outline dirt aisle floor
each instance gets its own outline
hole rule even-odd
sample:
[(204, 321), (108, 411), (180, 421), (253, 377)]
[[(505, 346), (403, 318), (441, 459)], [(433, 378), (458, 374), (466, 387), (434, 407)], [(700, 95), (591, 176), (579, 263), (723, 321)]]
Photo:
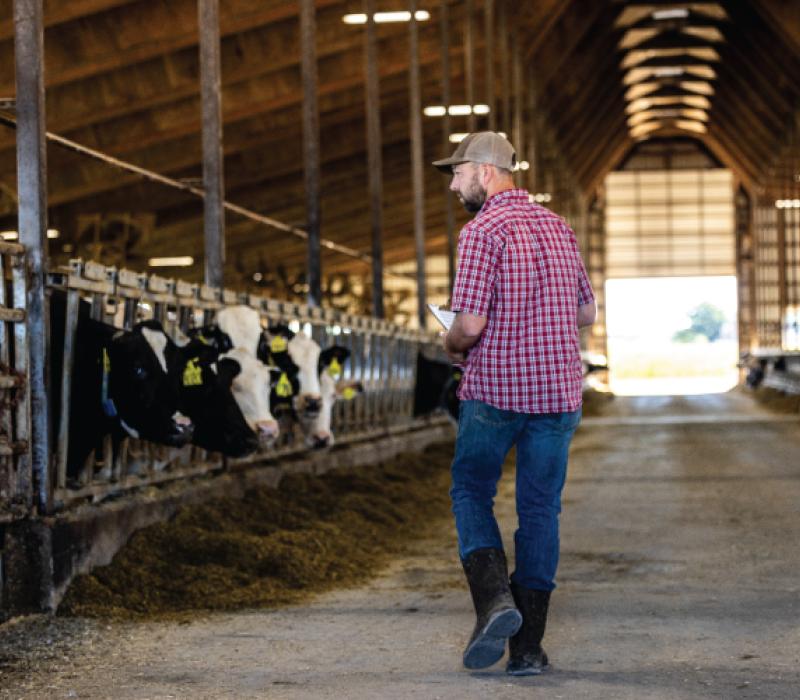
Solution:
[[(583, 698), (645, 699), (720, 698), (797, 699), (800, 687), (800, 418), (767, 413), (739, 393), (712, 396), (615, 399), (603, 417), (586, 419), (575, 438), (562, 518), (562, 561), (545, 644), (554, 665), (545, 676), (525, 679), (509, 679), (500, 664), (484, 672), (467, 672), (460, 667), (461, 650), (472, 625), (471, 609), (455, 552), (452, 525), (430, 541), (415, 543), (412, 553), (360, 588), (326, 594), (308, 605), (280, 610), (217, 614), (185, 623), (107, 623), (83, 620), (27, 618), (5, 627), (5, 642), (34, 630), (45, 637), (44, 649), (35, 650), (38, 671), (0, 678), (1, 698), (237, 698), (370, 700), (374, 699)], [(513, 541), (513, 501), (508, 482), (497, 503), (506, 542)]]

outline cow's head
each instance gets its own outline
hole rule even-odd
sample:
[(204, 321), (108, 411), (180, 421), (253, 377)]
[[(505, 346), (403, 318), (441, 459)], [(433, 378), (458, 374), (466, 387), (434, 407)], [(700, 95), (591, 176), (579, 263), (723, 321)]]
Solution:
[(298, 415), (303, 419), (313, 419), (320, 413), (322, 401), (318, 370), (320, 351), (319, 345), (303, 332), (293, 333), (288, 327), (280, 325), (269, 328), (259, 349), (259, 359), (284, 371), (289, 376), (296, 375), (299, 386), (293, 405)]
[[(129, 435), (171, 446), (181, 446), (188, 443), (193, 435), (192, 421), (179, 412), (179, 395), (175, 384), (169, 376), (168, 359), (175, 351), (175, 346), (165, 333), (159, 322), (147, 321), (138, 324), (130, 331), (121, 331), (116, 333), (103, 351), (102, 364), (102, 400), (106, 414), (117, 417), (122, 427)], [(81, 387), (74, 387), (73, 391), (80, 391)]]
[(242, 305), (223, 307), (216, 313), (215, 322), (221, 332), (227, 335), (231, 342), (231, 348), (243, 348), (253, 355), (257, 353), (262, 336), (262, 330), (259, 313), (251, 307)]
[(342, 380), (344, 364), (350, 355), (350, 351), (345, 347), (334, 345), (320, 352), (320, 357), (318, 363), (318, 371), (321, 390), (321, 410), (317, 416), (303, 425), (306, 435), (306, 444), (317, 449), (333, 446), (334, 442), (334, 436), (331, 429), (332, 413), (334, 404), (337, 399), (352, 399), (358, 394), (363, 392), (363, 387), (360, 382)]
[(209, 346), (195, 340), (181, 350), (179, 378), (181, 389), (181, 406), (196, 424), (194, 443), (206, 449), (234, 457), (242, 457), (261, 447), (268, 447), (278, 436), (278, 427), (269, 411), (266, 398), (269, 390), (269, 370), (242, 349), (236, 349), (220, 356)]

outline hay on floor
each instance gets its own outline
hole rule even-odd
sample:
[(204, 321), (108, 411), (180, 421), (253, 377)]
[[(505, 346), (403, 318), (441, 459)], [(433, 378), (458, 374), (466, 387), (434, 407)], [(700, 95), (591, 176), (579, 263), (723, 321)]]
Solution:
[(404, 544), (449, 521), (449, 468), (453, 452), (452, 442), (428, 447), (423, 454), (404, 454), (382, 465), (339, 470), (318, 476), (288, 474), (277, 489), (259, 488), (242, 499), (223, 499), (183, 509), (171, 520), (138, 531), (109, 565), (75, 579), (58, 610), (62, 615), (140, 619), (166, 617), (194, 611), (226, 610), (287, 605), (331, 588), (362, 583), (380, 567), (389, 555), (402, 550)]

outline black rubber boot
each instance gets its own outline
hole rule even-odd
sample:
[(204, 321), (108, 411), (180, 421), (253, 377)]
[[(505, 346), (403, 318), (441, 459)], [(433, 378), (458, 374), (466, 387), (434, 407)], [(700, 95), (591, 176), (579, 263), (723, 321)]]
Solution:
[(508, 674), (516, 676), (539, 675), (548, 665), (548, 657), (542, 648), (541, 643), (545, 631), (550, 595), (550, 591), (527, 589), (511, 582), (511, 591), (515, 602), (522, 615), (523, 623), (517, 634), (511, 637), (509, 641), (509, 659), (506, 670)]
[(504, 654), (506, 639), (517, 632), (522, 622), (522, 617), (514, 604), (508, 581), (506, 558), (502, 550), (494, 548), (484, 548), (471, 552), (462, 563), (470, 589), (476, 613), (476, 625), (464, 652), (463, 661), (465, 667), (471, 669), (487, 668), (501, 659)]

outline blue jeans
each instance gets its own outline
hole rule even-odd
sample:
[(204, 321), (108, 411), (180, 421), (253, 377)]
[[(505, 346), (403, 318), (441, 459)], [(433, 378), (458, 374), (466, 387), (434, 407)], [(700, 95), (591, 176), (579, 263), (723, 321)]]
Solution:
[(511, 577), (513, 582), (527, 589), (552, 590), (559, 557), (559, 514), (561, 510), (561, 493), (565, 482), (569, 444), (581, 418), (581, 411), (544, 414), (529, 414), (503, 410), (479, 401), (461, 401), (456, 447), (452, 469), (452, 485), (450, 493), (458, 537), (459, 553), (463, 561), (472, 551), (482, 548), (504, 548), (493, 510), (493, 505), (504, 460), (512, 446), (516, 445), (516, 501), (518, 525), (514, 538), (515, 544), (516, 568)]

